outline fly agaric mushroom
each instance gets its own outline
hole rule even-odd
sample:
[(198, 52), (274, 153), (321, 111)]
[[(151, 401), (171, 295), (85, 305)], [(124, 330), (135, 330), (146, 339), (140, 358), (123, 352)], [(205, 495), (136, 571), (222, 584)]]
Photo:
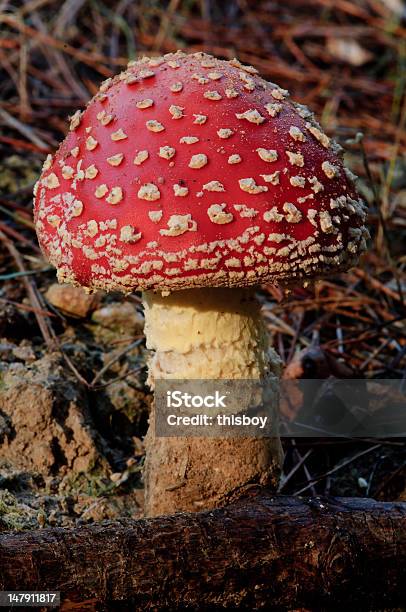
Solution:
[[(85, 110), (71, 117), (70, 132), (55, 155), (47, 159), (35, 191), (35, 223), (42, 250), (58, 270), (58, 280), (97, 290), (144, 291), (147, 346), (155, 351), (150, 363), (149, 380), (210, 378), (259, 379), (278, 374), (276, 353), (267, 350), (266, 335), (252, 288), (262, 283), (293, 284), (349, 268), (366, 247), (365, 208), (354, 187), (352, 174), (343, 167), (341, 148), (325, 134), (308, 109), (289, 100), (287, 91), (258, 77), (256, 70), (237, 61), (223, 61), (202, 53), (190, 55), (181, 52), (131, 62), (125, 72), (104, 82)], [(146, 440), (146, 510), (148, 514), (215, 507), (249, 482), (275, 483), (280, 469), (280, 442), (264, 438), (156, 438), (151, 426)]]

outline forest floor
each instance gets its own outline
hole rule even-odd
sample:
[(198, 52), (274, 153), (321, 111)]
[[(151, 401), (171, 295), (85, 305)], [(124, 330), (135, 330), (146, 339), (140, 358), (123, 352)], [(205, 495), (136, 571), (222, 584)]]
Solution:
[[(356, 268), (285, 296), (278, 287), (262, 286), (260, 294), (272, 342), (285, 364), (285, 378), (324, 378), (331, 376), (370, 380), (397, 379), (404, 386), (406, 371), (405, 299), (406, 285), (406, 15), (402, 0), (310, 0), (221, 2), (217, 0), (154, 2), (82, 0), (32, 0), (8, 2), (0, 0), (0, 530), (33, 528), (48, 525), (72, 525), (121, 516), (142, 515), (143, 436), (146, 432), (151, 395), (145, 384), (147, 356), (143, 336), (143, 319), (139, 295), (99, 294), (92, 296), (55, 285), (55, 272), (42, 257), (36, 239), (32, 217), (32, 189), (47, 153), (54, 151), (67, 129), (68, 117), (97, 92), (100, 81), (124, 68), (136, 55), (166, 53), (180, 48), (191, 51), (203, 50), (228, 59), (236, 57), (257, 67), (263, 76), (290, 90), (294, 99), (312, 107), (326, 130), (346, 149), (346, 165), (360, 177), (359, 190), (369, 206), (370, 249)], [(398, 439), (313, 439), (285, 437), (284, 444), (286, 455), (281, 493), (321, 494), (372, 497), (382, 500), (406, 499), (404, 443)], [(391, 402), (384, 407), (384, 420), (393, 418)]]

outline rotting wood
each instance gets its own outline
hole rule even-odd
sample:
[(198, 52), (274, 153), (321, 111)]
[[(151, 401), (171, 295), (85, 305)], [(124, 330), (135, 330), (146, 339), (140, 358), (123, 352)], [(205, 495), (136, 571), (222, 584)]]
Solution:
[(52, 528), (31, 532), (5, 533), (0, 536), (0, 590), (62, 590), (63, 610), (71, 609), (80, 602), (88, 602), (91, 607), (102, 601), (104, 606), (129, 604), (138, 610), (189, 607), (193, 609), (214, 606), (235, 609), (257, 609), (266, 605), (274, 610), (298, 608), (321, 609), (347, 606), (360, 610), (403, 605), (406, 592), (406, 503), (381, 503), (370, 499), (348, 498), (304, 498), (275, 496), (254, 486), (249, 495), (224, 508), (208, 512), (135, 520), (126, 519), (70, 529)]

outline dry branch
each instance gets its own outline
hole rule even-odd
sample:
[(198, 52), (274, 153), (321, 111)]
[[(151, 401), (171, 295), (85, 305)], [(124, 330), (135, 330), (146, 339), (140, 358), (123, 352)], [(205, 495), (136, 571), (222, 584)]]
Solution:
[(182, 607), (205, 609), (213, 605), (234, 609), (255, 609), (268, 605), (274, 610), (304, 608), (314, 610), (344, 608), (366, 610), (402, 605), (405, 599), (406, 569), (406, 503), (380, 503), (370, 499), (340, 498), (309, 498), (279, 497), (253, 488), (251, 495), (223, 509), (196, 514), (181, 514), (137, 521), (127, 519), (71, 529), (45, 529), (33, 532), (12, 533), (0, 535), (0, 590), (61, 590), (65, 610), (81, 602), (127, 602), (134, 609), (174, 609)]

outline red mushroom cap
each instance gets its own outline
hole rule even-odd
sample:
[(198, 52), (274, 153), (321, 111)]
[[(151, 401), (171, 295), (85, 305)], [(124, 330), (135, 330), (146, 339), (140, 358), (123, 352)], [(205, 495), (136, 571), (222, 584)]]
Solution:
[(275, 281), (287, 283), (350, 267), (365, 248), (365, 206), (356, 193), (350, 172), (344, 168), (339, 147), (325, 135), (307, 108), (289, 101), (287, 91), (260, 78), (253, 67), (241, 65), (237, 60), (222, 61), (205, 54), (186, 55), (182, 52), (130, 63), (127, 71), (105, 82), (82, 114), (79, 110), (71, 119), (70, 132), (55, 155), (47, 159), (36, 189), (35, 220), (41, 248), (58, 270), (60, 280), (96, 289), (119, 290), (152, 289), (167, 290), (207, 286), (242, 286)]

